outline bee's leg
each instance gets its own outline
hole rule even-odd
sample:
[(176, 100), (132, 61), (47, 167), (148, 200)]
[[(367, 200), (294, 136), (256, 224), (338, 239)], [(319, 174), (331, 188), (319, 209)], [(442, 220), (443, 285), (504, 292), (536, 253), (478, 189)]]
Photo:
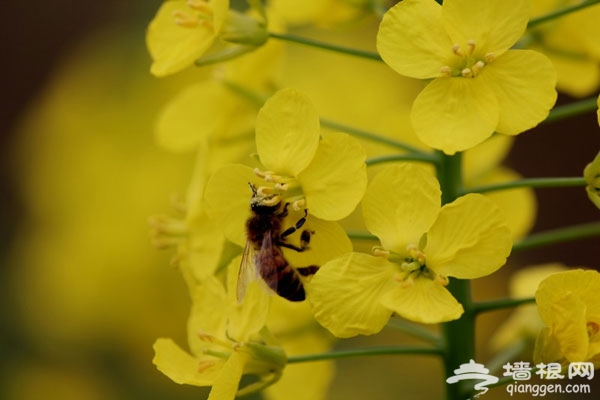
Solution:
[(281, 247), (289, 248), (298, 252), (302, 252), (309, 249), (309, 244), (311, 236), (315, 232), (308, 230), (303, 230), (301, 234), (300, 243), (300, 247), (293, 244), (286, 242), (281, 238), (277, 240), (276, 244)]
[(320, 266), (315, 265), (311, 265), (311, 266), (304, 267), (300, 267), (296, 268), (296, 270), (300, 275), (305, 277), (314, 275), (318, 270)]
[(284, 219), (288, 214), (288, 207), (290, 203), (288, 202), (286, 202), (283, 209), (281, 213), (277, 214), (277, 217), (280, 219)]
[[(283, 232), (280, 234), (280, 238), (283, 242), (284, 241), (286, 237), (292, 234), (302, 227), (305, 224), (308, 212), (306, 208), (304, 211), (304, 216), (298, 220), (294, 226), (287, 229)], [(289, 203), (286, 203), (286, 205), (282, 214), (285, 212), (287, 216), (287, 207)]]

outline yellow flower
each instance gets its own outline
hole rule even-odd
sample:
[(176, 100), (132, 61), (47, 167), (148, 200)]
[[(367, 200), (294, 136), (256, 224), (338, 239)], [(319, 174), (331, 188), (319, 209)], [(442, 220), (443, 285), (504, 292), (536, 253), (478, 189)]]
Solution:
[[(557, 89), (570, 95), (576, 97), (586, 96), (597, 90), (600, 80), (600, 70), (598, 66), (600, 62), (600, 44), (597, 39), (600, 35), (600, 6), (595, 5), (544, 23), (530, 30), (524, 40), (528, 48), (542, 52), (552, 61), (557, 73)], [(580, 0), (533, 0), (532, 5), (532, 16), (541, 16), (560, 8), (577, 4)]]
[(589, 198), (596, 207), (600, 208), (600, 151), (595, 159), (585, 167), (584, 172), (584, 178), (587, 184), (586, 189)]
[[(331, 350), (334, 338), (322, 327), (315, 321), (309, 302), (289, 302), (275, 295), (271, 300), (271, 305), (267, 325), (269, 329), (278, 340), (288, 356), (324, 353)], [(286, 366), (285, 371), (280, 380), (266, 389), (263, 395), (266, 399), (281, 400), (327, 400), (328, 388), (334, 376), (335, 365), (332, 360), (304, 363), (291, 363)]]
[(600, 361), (600, 298), (598, 294), (600, 290), (600, 274), (596, 271), (579, 269), (554, 274), (542, 281), (536, 293), (536, 301), (539, 313), (546, 327), (541, 331), (536, 342), (534, 357), (535, 363)]
[(207, 52), (214, 45), (221, 45), (218, 39), (236, 44), (214, 54), (215, 59), (227, 59), (251, 50), (263, 44), (267, 38), (264, 22), (229, 9), (229, 0), (172, 0), (163, 2), (154, 18), (149, 25), (146, 38), (147, 46), (153, 60), (150, 73), (160, 77), (178, 72), (190, 66)]
[[(311, 240), (311, 247), (316, 248), (323, 244), (324, 251), (337, 253), (350, 247), (347, 237), (338, 225), (330, 221), (339, 220), (352, 212), (360, 200), (366, 188), (366, 176), (365, 155), (361, 145), (346, 134), (332, 133), (320, 138), (319, 116), (309, 100), (303, 95), (293, 89), (285, 89), (278, 92), (264, 104), (256, 120), (256, 147), (263, 169), (255, 169), (242, 165), (231, 165), (218, 170), (209, 180), (205, 194), (208, 214), (221, 224), (228, 239), (240, 245), (245, 243), (244, 223), (250, 215), (249, 203), (252, 194), (247, 186), (249, 182), (257, 186), (259, 192), (271, 197), (272, 202), (290, 203), (290, 213), (301, 214), (304, 209), (308, 210), (307, 229), (315, 231), (315, 241)], [(300, 218), (290, 217), (294, 223)]]
[(393, 313), (418, 322), (435, 323), (457, 319), (463, 314), (463, 308), (446, 288), (448, 277), (472, 279), (488, 275), (502, 266), (511, 250), (511, 235), (495, 205), (480, 194), (468, 194), (441, 208), (441, 193), (438, 182), (425, 167), (409, 164), (403, 164), (385, 168), (373, 179), (363, 201), (363, 215), (368, 229), (380, 239), (383, 248), (375, 251), (378, 256), (356, 253), (350, 253), (323, 265), (314, 277), (308, 289), (308, 297), (314, 308), (316, 319), (336, 336), (347, 337), (359, 334), (372, 334), (381, 330)]
[(236, 85), (260, 95), (271, 91), (280, 69), (279, 61), (282, 57), (283, 49), (280, 42), (272, 41), (256, 51), (242, 56), (213, 69), (212, 78), (192, 84), (168, 102), (158, 117), (155, 134), (159, 144), (171, 151), (183, 152), (210, 146), (210, 155), (216, 161), (212, 167), (236, 160), (252, 151), (254, 145), (252, 136), (258, 105), (236, 92), (231, 86)]
[[(238, 395), (260, 390), (278, 380), (286, 362), (286, 355), (280, 347), (267, 344), (259, 333), (263, 328), (267, 317), (269, 297), (257, 281), (251, 282), (247, 288), (243, 303), (238, 304), (235, 296), (228, 293), (217, 278), (209, 277), (192, 292), (193, 307), (188, 324), (188, 340), (191, 354), (183, 350), (170, 339), (164, 338), (159, 339), (154, 343), (155, 356), (153, 361), (159, 370), (177, 383), (199, 386), (212, 386), (209, 400), (231, 400)], [(250, 384), (238, 390), (239, 383), (244, 374), (250, 374), (259, 377), (259, 381)], [(233, 263), (239, 264), (241, 258), (236, 258)]]
[(377, 38), (377, 47), (384, 61), (398, 73), (420, 79), (433, 79), (414, 101), (411, 118), (416, 135), (427, 145), (450, 154), (470, 148), (480, 143), (496, 131), (504, 134), (515, 135), (533, 127), (545, 118), (556, 99), (556, 75), (551, 63), (544, 55), (530, 50), (509, 50), (525, 31), (529, 15), (529, 2), (525, 0), (474, 2), (467, 0), (446, 0), (442, 7), (433, 0), (404, 0), (389, 10), (383, 18)]
[[(498, 351), (520, 340), (533, 343), (543, 325), (534, 303), (521, 306), (513, 312), (507, 320), (499, 326), (491, 340), (491, 344), (494, 349)], [(520, 270), (511, 277), (510, 281), (509, 294), (512, 299), (519, 299), (533, 297), (541, 281), (554, 273), (561, 272), (566, 270), (566, 266), (556, 263), (549, 263), (530, 267)]]

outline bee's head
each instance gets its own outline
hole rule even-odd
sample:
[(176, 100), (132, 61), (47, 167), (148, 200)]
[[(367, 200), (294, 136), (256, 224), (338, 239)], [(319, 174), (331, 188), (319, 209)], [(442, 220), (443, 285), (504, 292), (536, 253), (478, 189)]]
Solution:
[(256, 186), (249, 182), (249, 185), (252, 191), (252, 196), (250, 202), (250, 206), (252, 211), (258, 214), (273, 214), (279, 209), (281, 202), (280, 195), (273, 193), (269, 193), (269, 191), (262, 187), (258, 189)]

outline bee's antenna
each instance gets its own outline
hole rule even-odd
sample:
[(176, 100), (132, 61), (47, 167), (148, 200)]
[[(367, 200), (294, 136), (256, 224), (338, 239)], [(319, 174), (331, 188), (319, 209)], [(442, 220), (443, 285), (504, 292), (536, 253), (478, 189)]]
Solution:
[(253, 194), (253, 196), (256, 196), (257, 194), (257, 189), (255, 185), (250, 182), (248, 182), (248, 184)]

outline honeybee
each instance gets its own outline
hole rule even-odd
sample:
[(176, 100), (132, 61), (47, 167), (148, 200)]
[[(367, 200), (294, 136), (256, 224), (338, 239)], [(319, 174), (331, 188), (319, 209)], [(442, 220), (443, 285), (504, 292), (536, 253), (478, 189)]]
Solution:
[(295, 225), (283, 231), (283, 221), (288, 215), (289, 203), (282, 204), (277, 195), (264, 195), (258, 193), (256, 186), (249, 183), (252, 193), (250, 204), (252, 215), (246, 222), (247, 241), (240, 268), (240, 276), (238, 280), (238, 300), (242, 298), (245, 284), (243, 275), (249, 276), (252, 262), (259, 275), (269, 287), (280, 296), (292, 301), (302, 301), (306, 298), (304, 287), (300, 277), (313, 275), (318, 269), (317, 264), (304, 267), (292, 267), (283, 254), (282, 247), (302, 252), (308, 249), (312, 231), (306, 229), (301, 232), (300, 239), (300, 247), (288, 242), (286, 238), (304, 226), (309, 211), (304, 210), (304, 216), (297, 221)]

